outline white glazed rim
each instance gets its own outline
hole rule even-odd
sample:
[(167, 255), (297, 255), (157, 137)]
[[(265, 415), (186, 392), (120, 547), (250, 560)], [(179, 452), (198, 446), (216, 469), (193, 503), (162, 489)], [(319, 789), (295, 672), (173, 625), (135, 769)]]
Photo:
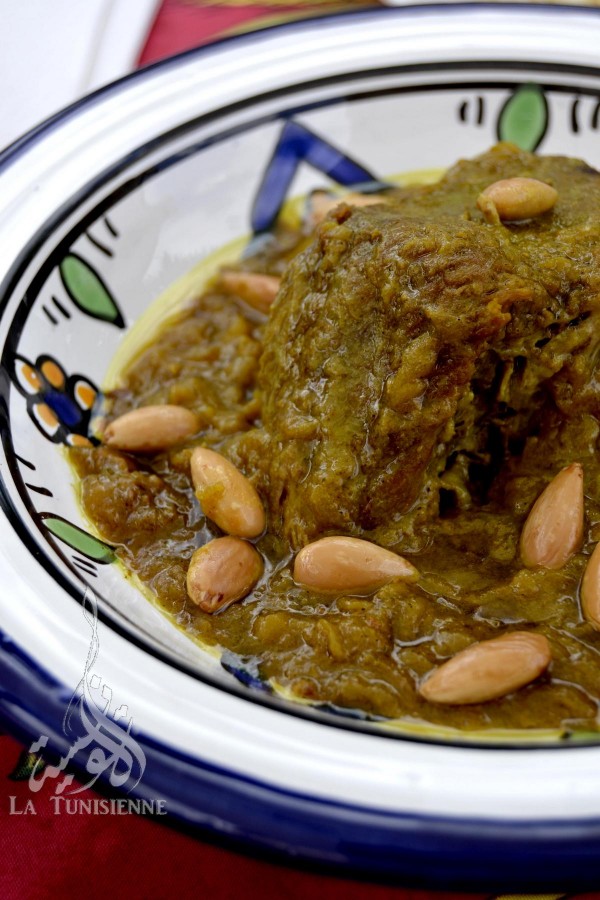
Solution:
[[(375, 45), (380, 66), (417, 65), (424, 62), (491, 61), (496, 60), (570, 65), (575, 48), (579, 65), (594, 67), (600, 33), (598, 10), (474, 5), (459, 7), (413, 7), (321, 19), (225, 42), (148, 70), (95, 94), (16, 144), (0, 160), (0, 237), (3, 248), (0, 275), (3, 279), (36, 234), (47, 227), (67, 196), (75, 198), (90, 186), (90, 172), (99, 176), (157, 134), (157, 120), (163, 133), (185, 121), (273, 89), (286, 90), (295, 82), (342, 74), (371, 59)], [(389, 740), (330, 727), (268, 709), (202, 683), (154, 658), (101, 622), (98, 667), (133, 715), (136, 730), (186, 755), (287, 791), (386, 812), (487, 820), (579, 822), (600, 817), (600, 747), (579, 747), (576, 751), (460, 748)], [(70, 691), (79, 683), (90, 637), (79, 606), (27, 552), (3, 511), (5, 537), (0, 551), (2, 628), (19, 647)]]

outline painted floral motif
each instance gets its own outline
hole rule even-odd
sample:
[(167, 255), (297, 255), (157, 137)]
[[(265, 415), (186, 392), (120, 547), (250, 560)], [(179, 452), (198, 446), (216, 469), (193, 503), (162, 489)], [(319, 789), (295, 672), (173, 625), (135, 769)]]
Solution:
[(305, 162), (342, 186), (357, 188), (367, 185), (372, 189), (381, 185), (367, 169), (344, 152), (304, 126), (289, 120), (283, 127), (273, 154), (268, 164), (254, 202), (251, 218), (252, 229), (255, 234), (267, 231), (272, 227), (287, 196), (297, 170), (301, 163)]
[(23, 356), (15, 355), (11, 377), (18, 391), (26, 398), (28, 414), (40, 432), (53, 443), (61, 443), (73, 446), (91, 446), (92, 442), (88, 435), (92, 410), (99, 392), (91, 380), (80, 374), (67, 375), (61, 365), (51, 355), (42, 354), (32, 363)]
[(80, 256), (72, 252), (64, 258), (59, 267), (59, 271), (62, 282), (67, 294), (80, 311), (87, 315), (112, 324), (118, 328), (124, 328), (125, 324), (123, 316), (113, 295), (99, 274)]
[[(517, 87), (503, 104), (493, 123), (496, 140), (510, 142), (527, 151), (532, 152), (538, 148), (546, 136), (549, 124), (549, 110), (545, 92), (538, 84), (527, 83)], [(458, 106), (458, 118), (461, 123), (478, 127), (487, 127), (489, 100), (483, 95), (476, 95), (464, 100)]]
[(113, 549), (107, 544), (60, 516), (52, 513), (43, 512), (39, 514), (46, 528), (52, 535), (87, 559), (98, 564), (105, 564), (112, 563), (116, 558)]
[[(340, 185), (357, 189), (380, 189), (386, 185), (375, 177), (367, 168), (343, 151), (303, 125), (290, 120), (285, 122), (255, 198), (251, 215), (251, 226), (255, 235), (269, 231), (275, 222), (292, 184), (298, 168), (303, 163), (310, 165)], [(540, 86), (530, 83), (517, 87), (504, 104), (496, 120), (495, 127), (497, 140), (512, 142), (526, 151), (534, 151), (545, 138), (549, 122), (548, 105), (544, 91)], [(459, 108), (459, 119), (466, 124), (473, 120), (473, 116), (469, 116), (469, 108), (474, 108), (474, 124), (483, 126), (485, 117), (485, 102), (483, 97), (475, 97), (462, 102)]]
[(526, 84), (521, 86), (511, 95), (502, 108), (499, 115), (497, 125), (497, 136), (499, 140), (512, 142), (524, 150), (532, 152), (538, 148), (546, 133), (549, 119), (548, 114), (548, 105), (543, 89), (536, 84)]

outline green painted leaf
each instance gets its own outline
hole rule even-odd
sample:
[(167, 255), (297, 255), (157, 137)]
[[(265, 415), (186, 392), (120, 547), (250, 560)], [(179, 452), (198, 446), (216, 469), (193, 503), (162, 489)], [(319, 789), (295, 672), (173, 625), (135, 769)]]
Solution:
[(63, 284), (71, 299), (80, 310), (87, 315), (113, 324), (119, 328), (123, 328), (125, 323), (122, 315), (114, 298), (98, 273), (84, 260), (75, 254), (69, 253), (60, 264), (59, 269)]
[(544, 92), (540, 87), (534, 84), (526, 84), (519, 87), (511, 96), (504, 105), (498, 118), (497, 133), (499, 140), (512, 142), (524, 150), (532, 152), (539, 146), (545, 135), (548, 125), (548, 107)]
[(47, 529), (57, 538), (79, 553), (96, 562), (102, 564), (112, 563), (116, 557), (111, 547), (77, 526), (58, 516), (42, 513), (41, 516)]
[(23, 750), (20, 754), (14, 770), (8, 776), (9, 780), (18, 781), (28, 780), (36, 766), (39, 773), (45, 764), (42, 757), (27, 750)]

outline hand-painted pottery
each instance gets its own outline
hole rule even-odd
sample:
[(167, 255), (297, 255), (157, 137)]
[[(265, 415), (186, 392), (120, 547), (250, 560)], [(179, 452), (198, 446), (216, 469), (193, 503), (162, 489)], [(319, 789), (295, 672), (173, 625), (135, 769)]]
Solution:
[[(123, 574), (112, 549), (94, 535), (79, 509), (63, 447), (91, 441), (89, 426), (118, 363), (167, 311), (165, 302), (185, 302), (193, 267), (217, 259), (221, 247), (261, 240), (286, 200), (318, 187), (380, 181), (407, 170), (438, 170), (503, 138), (529, 150), (578, 156), (600, 167), (600, 12), (571, 7), (475, 4), (377, 9), (293, 24), (217, 43), (141, 71), (76, 104), (21, 139), (0, 157), (2, 415), (0, 592), (0, 717), (18, 737), (73, 765), (85, 784), (101, 778), (107, 786), (140, 798), (165, 800), (167, 813), (197, 830), (292, 861), (307, 860), (344, 871), (437, 887), (557, 890), (597, 888), (600, 845), (600, 745), (555, 740), (475, 742), (418, 727), (404, 732), (275, 697), (240, 658), (203, 652), (176, 629)], [(65, 775), (60, 766), (49, 773), (63, 791)]]

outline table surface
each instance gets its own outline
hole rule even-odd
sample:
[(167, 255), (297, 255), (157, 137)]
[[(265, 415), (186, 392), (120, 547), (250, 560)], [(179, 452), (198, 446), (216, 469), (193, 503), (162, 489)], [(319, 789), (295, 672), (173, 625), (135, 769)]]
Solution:
[[(99, 796), (87, 788), (77, 795), (81, 802), (73, 814), (63, 808), (57, 811), (50, 783), (33, 794), (29, 779), (35, 758), (9, 736), (0, 736), (0, 896), (3, 900), (84, 896), (91, 900), (113, 894), (130, 898), (188, 898), (279, 897), (294, 900), (311, 896), (345, 900), (450, 900), (466, 895), (369, 884), (283, 866), (204, 843), (148, 817), (97, 813)], [(376, 5), (376, 0), (356, 2), (321, 0), (294, 4), (270, 0), (254, 3), (239, 0), (162, 0), (86, 0), (86, 12), (79, 25), (80, 46), (69, 67), (64, 66), (41, 95), (27, 103), (7, 95), (0, 99), (0, 145), (7, 143), (36, 121), (85, 92), (131, 69), (228, 34), (305, 15)], [(29, 85), (36, 83), (38, 75), (33, 59), (40, 48), (48, 57), (43, 20), (51, 7), (53, 34), (60, 35), (61, 47), (73, 42), (73, 10), (81, 16), (81, 0), (54, 0), (50, 6), (41, 0), (6, 0), (17, 40), (31, 32)], [(96, 41), (91, 62), (85, 63), (85, 45)], [(576, 896), (581, 900), (600, 899), (600, 891)], [(7, 58), (0, 65), (6, 74), (14, 62)], [(467, 895), (475, 900), (491, 896), (485, 893)], [(53, 56), (60, 60), (60, 52), (54, 47)], [(562, 895), (543, 895), (549, 900)]]

